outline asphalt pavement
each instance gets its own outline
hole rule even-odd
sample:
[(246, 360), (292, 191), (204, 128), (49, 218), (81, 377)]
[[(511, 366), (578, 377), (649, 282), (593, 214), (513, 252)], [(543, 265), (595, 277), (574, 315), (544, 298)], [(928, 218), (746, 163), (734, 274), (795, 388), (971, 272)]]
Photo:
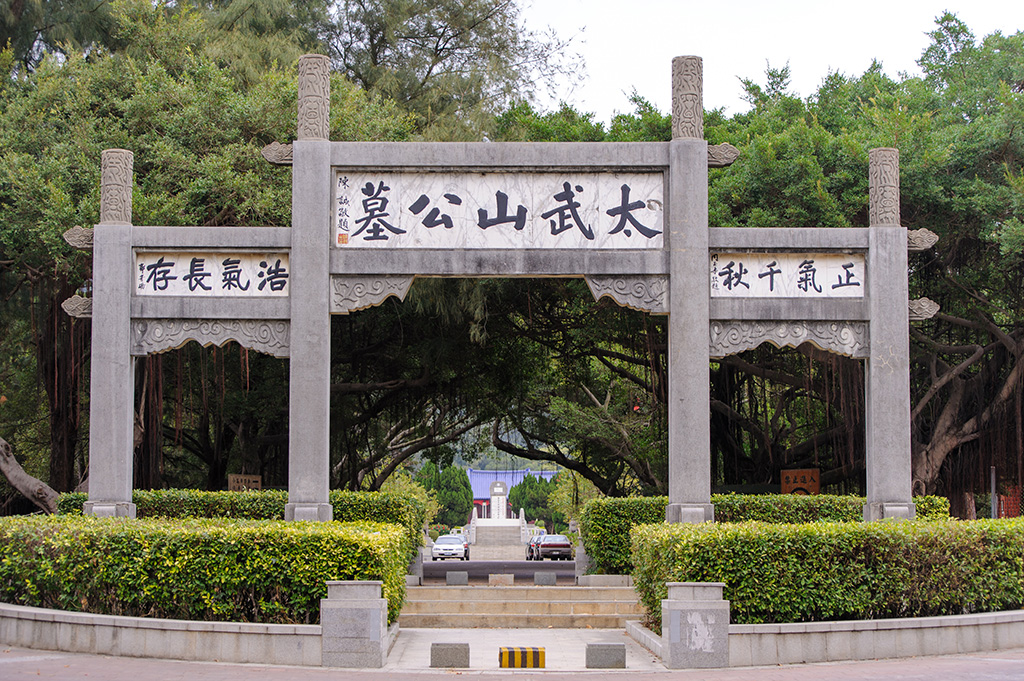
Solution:
[[(2, 648), (0, 652), (0, 680), (23, 681), (28, 679), (130, 681), (256, 681), (284, 679), (291, 681), (333, 680), (356, 681), (398, 681), (412, 678), (427, 681), (464, 675), (485, 681), (504, 679), (542, 679), (546, 681), (579, 681), (581, 675), (591, 679), (620, 679), (632, 681), (801, 681), (936, 681), (1019, 681), (1024, 678), (1024, 650), (1017, 650), (925, 658), (712, 670), (648, 670), (632, 669), (611, 671), (593, 670), (445, 670), (413, 669), (353, 670), (187, 662), (132, 658), (120, 658), (22, 649)], [(557, 643), (554, 634), (550, 641)]]

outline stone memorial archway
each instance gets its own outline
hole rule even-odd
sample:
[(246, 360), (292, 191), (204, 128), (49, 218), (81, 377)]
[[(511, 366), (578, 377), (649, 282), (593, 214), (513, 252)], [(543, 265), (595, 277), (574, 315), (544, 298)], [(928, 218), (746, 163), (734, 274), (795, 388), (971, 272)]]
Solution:
[(712, 519), (708, 384), (709, 360), (768, 343), (793, 346), (808, 341), (825, 350), (861, 359), (867, 364), (867, 519), (915, 516), (911, 495), (907, 272), (908, 232), (899, 225), (898, 155), (894, 149), (870, 152), (871, 227), (856, 229), (707, 229), (707, 169), (736, 159), (732, 146), (709, 147), (703, 138), (702, 61), (693, 56), (673, 60), (673, 141), (662, 143), (345, 143), (328, 141), (328, 58), (309, 54), (299, 62), (298, 139), (263, 150), (269, 161), (292, 165), (292, 227), (149, 227), (131, 225), (132, 154), (123, 150), (104, 151), (100, 225), (67, 236), (74, 244), (94, 249), (93, 334), (89, 514), (134, 517), (132, 502), (133, 358), (178, 347), (189, 340), (217, 344), (228, 341), (290, 360), (289, 495), (286, 519), (327, 521), (333, 516), (328, 502), (330, 317), (377, 305), (390, 296), (404, 297), (415, 277), (584, 277), (596, 300), (607, 295), (621, 305), (669, 317), (669, 521), (698, 522)]

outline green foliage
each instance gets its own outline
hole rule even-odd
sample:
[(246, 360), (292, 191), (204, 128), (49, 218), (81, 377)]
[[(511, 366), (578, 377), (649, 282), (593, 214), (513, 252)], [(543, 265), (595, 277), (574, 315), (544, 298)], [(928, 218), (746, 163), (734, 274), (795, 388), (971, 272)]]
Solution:
[[(585, 505), (580, 520), (581, 537), (594, 570), (611, 574), (627, 574), (632, 568), (629, 534), (634, 526), (664, 522), (668, 497), (595, 498)], [(820, 522), (860, 522), (863, 517), (864, 498), (853, 496), (819, 495), (749, 495), (728, 494), (711, 496), (711, 503), (715, 506), (715, 523), (738, 523), (754, 521), (774, 524)], [(941, 520), (949, 518), (949, 502), (944, 497), (914, 497), (918, 510), (917, 520)]]
[[(233, 492), (221, 491), (173, 490), (133, 490), (133, 498), (138, 518), (201, 518), (265, 520), (283, 520), (288, 492), (275, 490)], [(425, 522), (425, 508), (420, 500), (412, 496), (386, 492), (357, 492), (332, 490), (328, 496), (333, 508), (335, 522), (361, 522), (389, 523), (401, 526), (405, 538), (403, 551), (412, 559), (422, 542), (422, 533)], [(86, 493), (65, 493), (58, 497), (58, 514), (80, 515), (87, 497)]]
[(435, 495), (439, 509), (437, 520), (439, 524), (451, 527), (461, 527), (468, 522), (473, 503), (473, 497), (468, 475), (464, 469), (450, 465), (439, 469), (433, 462), (427, 461), (417, 473), (416, 479)]
[(592, 482), (572, 471), (562, 471), (551, 480), (555, 483), (555, 489), (548, 495), (548, 504), (552, 511), (558, 513), (568, 521), (573, 520), (579, 520), (581, 512), (587, 502), (602, 495)]
[(556, 487), (556, 483), (552, 480), (548, 480), (530, 475), (526, 475), (522, 481), (509, 490), (508, 499), (508, 505), (511, 512), (518, 515), (519, 509), (524, 509), (527, 520), (540, 520), (544, 527), (551, 528), (550, 532), (556, 532), (556, 527), (565, 525), (565, 518), (551, 507), (549, 497)]
[(666, 597), (666, 582), (724, 582), (734, 624), (947, 615), (1017, 609), (1024, 605), (1024, 519), (1008, 521), (941, 522), (818, 523), (794, 525), (757, 523), (684, 525), (645, 525), (632, 529), (634, 582), (652, 621), (660, 621), (660, 600)]
[(514, 98), (530, 97), (538, 84), (580, 77), (579, 67), (566, 52), (567, 42), (559, 39), (553, 32), (542, 33), (525, 28), (520, 19), (520, 3), (516, 0), (338, 0), (336, 20), (323, 28), (330, 55), (347, 75), (366, 90), (384, 95), (417, 113), (421, 125), (433, 139), (478, 139), (483, 118)]
[(319, 600), (326, 597), (326, 582), (338, 580), (381, 580), (391, 622), (398, 618), (405, 595), (405, 540), (399, 526), (375, 523), (295, 523), (209, 519), (144, 520), (102, 519), (58, 515), (46, 517), (13, 517), (0, 519), (0, 601), (22, 605), (117, 615), (199, 620), (286, 623), (317, 623), (319, 616)]

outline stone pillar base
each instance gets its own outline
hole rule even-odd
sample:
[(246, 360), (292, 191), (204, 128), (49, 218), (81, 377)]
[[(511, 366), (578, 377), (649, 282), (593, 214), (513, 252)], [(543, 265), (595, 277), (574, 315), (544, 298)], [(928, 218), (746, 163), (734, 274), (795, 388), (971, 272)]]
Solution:
[(667, 583), (668, 598), (662, 601), (662, 661), (669, 669), (696, 668), (720, 668), (729, 666), (729, 632), (730, 610), (729, 602), (722, 599), (724, 583)]
[(389, 650), (389, 640), (387, 618), (387, 601), (381, 597), (382, 581), (346, 581), (342, 582), (328, 582), (328, 598), (321, 600), (321, 612), (322, 646), (321, 665), (328, 667), (382, 668), (385, 664)]
[(666, 522), (671, 523), (687, 523), (694, 524), (706, 522), (710, 522), (714, 520), (714, 508), (712, 504), (700, 504), (670, 503), (666, 508)]
[(333, 520), (333, 507), (328, 503), (286, 503), (284, 512), (286, 521), (311, 521), (328, 522)]
[(864, 505), (863, 509), (864, 520), (869, 522), (879, 520), (889, 519), (912, 520), (916, 518), (916, 505), (912, 503), (875, 502)]
[(103, 517), (116, 517), (129, 518), (133, 519), (137, 517), (137, 509), (134, 503), (127, 502), (105, 501), (86, 501), (83, 506), (83, 514), (88, 516)]

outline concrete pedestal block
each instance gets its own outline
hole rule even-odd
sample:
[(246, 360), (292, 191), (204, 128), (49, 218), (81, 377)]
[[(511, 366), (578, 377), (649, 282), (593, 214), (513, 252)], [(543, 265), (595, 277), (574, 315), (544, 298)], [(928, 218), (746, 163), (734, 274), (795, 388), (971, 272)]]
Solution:
[(624, 643), (588, 643), (585, 650), (586, 668), (607, 669), (626, 669), (626, 648)]
[(137, 517), (136, 508), (135, 504), (127, 502), (118, 502), (86, 501), (83, 506), (83, 514), (88, 516), (103, 517), (121, 517), (133, 519)]
[(387, 600), (381, 597), (382, 581), (353, 582), (328, 582), (328, 598), (321, 600), (321, 665), (331, 667), (366, 668), (380, 668), (385, 664), (389, 647), (387, 616)]
[(894, 519), (913, 520), (916, 516), (916, 505), (912, 503), (895, 503), (877, 502), (864, 505), (864, 517), (865, 521), (873, 521), (887, 519)]
[(489, 586), (514, 586), (514, 574), (490, 574), (488, 577), (488, 582)]
[(470, 664), (470, 650), (469, 643), (456, 643), (434, 642), (431, 645), (430, 656), (430, 668), (469, 668)]
[(468, 585), (468, 571), (448, 571), (446, 574), (446, 585)]
[(710, 522), (714, 520), (714, 508), (712, 504), (701, 504), (669, 503), (666, 508), (666, 521), (669, 523), (686, 523), (695, 524), (705, 522)]
[(723, 583), (668, 583), (668, 599), (662, 601), (662, 660), (669, 669), (693, 668), (717, 668), (729, 666), (729, 602), (722, 599)]
[(303, 521), (326, 522), (333, 520), (333, 506), (329, 503), (287, 503), (285, 506), (285, 520), (290, 521)]
[(552, 586), (556, 585), (557, 575), (555, 572), (545, 571), (539, 571), (534, 573), (534, 585), (541, 585)]

